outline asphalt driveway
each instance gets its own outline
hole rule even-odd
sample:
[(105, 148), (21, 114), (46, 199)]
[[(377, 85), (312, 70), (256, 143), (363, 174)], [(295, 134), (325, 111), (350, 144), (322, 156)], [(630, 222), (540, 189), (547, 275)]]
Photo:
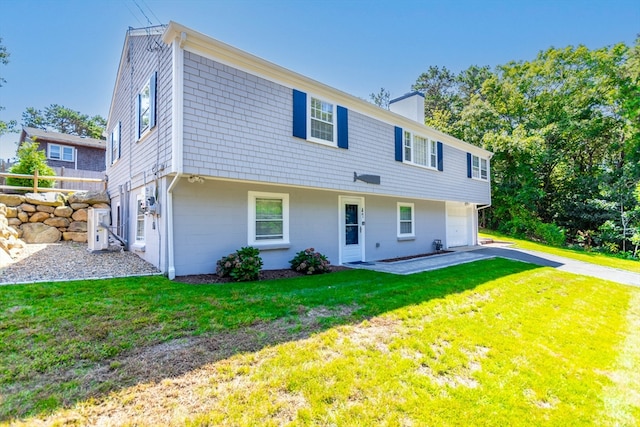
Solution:
[(359, 268), (404, 275), (425, 271), (433, 270), (489, 258), (499, 257), (526, 262), (542, 266), (555, 268), (562, 271), (604, 279), (623, 284), (640, 287), (640, 273), (634, 273), (629, 271), (606, 267), (540, 252), (520, 249), (501, 244), (491, 244), (469, 248), (462, 248), (453, 252), (410, 260), (394, 262), (371, 262), (348, 264), (350, 268)]
[(555, 268), (559, 270), (608, 280), (623, 284), (640, 287), (640, 274), (624, 270), (601, 266), (594, 264), (540, 252), (490, 244), (482, 247), (474, 251), (484, 255), (512, 259)]

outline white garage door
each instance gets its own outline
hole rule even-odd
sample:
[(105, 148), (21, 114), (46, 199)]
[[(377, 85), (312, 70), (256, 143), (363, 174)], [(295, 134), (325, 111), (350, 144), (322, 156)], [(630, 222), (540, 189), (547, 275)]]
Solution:
[(469, 245), (469, 239), (471, 223), (470, 216), (470, 207), (466, 206), (462, 203), (447, 203), (447, 243), (448, 247), (466, 246)]

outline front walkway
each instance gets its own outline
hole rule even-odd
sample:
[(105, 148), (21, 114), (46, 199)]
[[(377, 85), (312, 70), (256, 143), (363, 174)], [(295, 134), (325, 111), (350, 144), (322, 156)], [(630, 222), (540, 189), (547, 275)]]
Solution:
[(513, 248), (507, 245), (499, 244), (488, 244), (490, 245), (459, 248), (455, 248), (453, 253), (447, 253), (409, 260), (394, 262), (369, 262), (357, 264), (347, 264), (352, 268), (360, 268), (395, 274), (405, 275), (447, 267), (490, 258), (499, 257), (531, 263), (577, 274), (599, 278), (627, 285), (640, 287), (640, 274), (627, 271), (598, 265), (540, 252)]

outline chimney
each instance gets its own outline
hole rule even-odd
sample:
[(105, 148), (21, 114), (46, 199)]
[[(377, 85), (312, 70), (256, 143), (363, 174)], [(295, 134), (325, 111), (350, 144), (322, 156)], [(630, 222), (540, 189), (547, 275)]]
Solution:
[(425, 122), (424, 115), (424, 95), (416, 91), (404, 95), (389, 102), (389, 110), (422, 124)]

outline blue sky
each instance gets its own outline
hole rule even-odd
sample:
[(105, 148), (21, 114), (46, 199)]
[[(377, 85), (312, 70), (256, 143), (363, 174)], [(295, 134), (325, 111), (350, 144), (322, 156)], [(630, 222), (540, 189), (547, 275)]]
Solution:
[[(270, 61), (362, 98), (384, 87), (395, 97), (407, 93), (419, 75), (433, 65), (444, 66), (456, 72), (475, 64), (494, 66), (513, 60), (530, 60), (544, 48), (583, 44), (592, 49), (623, 42), (631, 45), (640, 31), (640, 2), (636, 0), (380, 0), (146, 0), (4, 0), (0, 5), (0, 36), (11, 56), (8, 66), (0, 66), (0, 75), (8, 81), (0, 90), (0, 120), (21, 120), (21, 114), (29, 106), (41, 109), (55, 103), (92, 115), (99, 114), (106, 118), (126, 30), (172, 20)], [(18, 134), (0, 137), (0, 158), (13, 157)]]

